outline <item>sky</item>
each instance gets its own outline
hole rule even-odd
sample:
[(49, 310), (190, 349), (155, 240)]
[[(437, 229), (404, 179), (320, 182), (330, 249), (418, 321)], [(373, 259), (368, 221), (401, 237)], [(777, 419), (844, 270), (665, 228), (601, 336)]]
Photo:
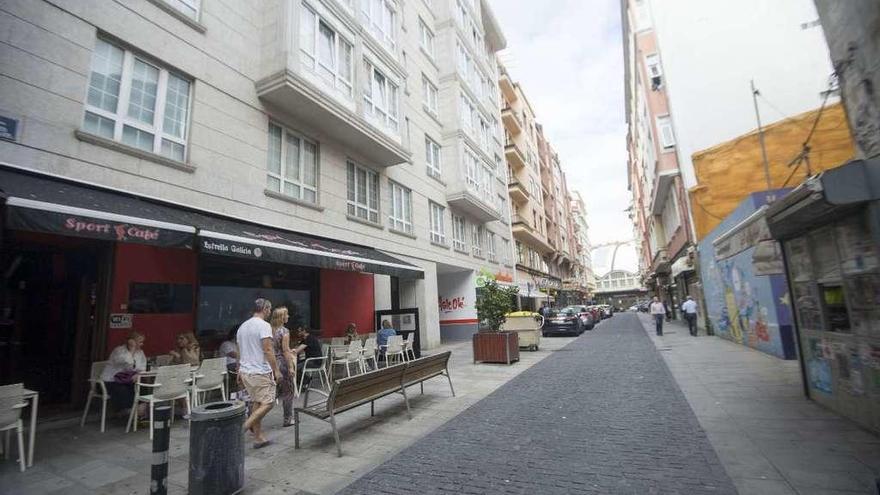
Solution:
[(632, 239), (632, 225), (625, 211), (629, 203), (626, 174), (626, 130), (624, 108), (623, 58), (620, 22), (619, 0), (489, 0), (507, 41), (507, 48), (499, 55), (515, 82), (519, 82), (552, 146), (558, 153), (571, 190), (579, 192), (587, 204), (591, 244)]

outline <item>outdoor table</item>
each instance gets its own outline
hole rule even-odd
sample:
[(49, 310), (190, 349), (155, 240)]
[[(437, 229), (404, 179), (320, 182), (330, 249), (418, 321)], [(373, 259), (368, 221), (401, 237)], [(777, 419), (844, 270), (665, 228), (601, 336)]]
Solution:
[(33, 460), (35, 444), (35, 439), (36, 423), (38, 411), (38, 401), (39, 393), (36, 391), (25, 389), (23, 397), (26, 401), (30, 401), (31, 411), (30, 423), (28, 435), (27, 467), (33, 467)]

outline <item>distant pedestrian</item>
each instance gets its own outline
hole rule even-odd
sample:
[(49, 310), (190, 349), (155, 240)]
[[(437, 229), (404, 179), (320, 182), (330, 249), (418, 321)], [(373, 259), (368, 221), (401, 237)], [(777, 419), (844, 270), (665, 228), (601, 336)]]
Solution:
[(698, 307), (696, 302), (693, 300), (692, 296), (688, 295), (685, 302), (683, 303), (681, 308), (687, 322), (691, 336), (697, 336), (697, 330), (696, 323)]
[(665, 304), (660, 302), (659, 298), (655, 296), (652, 300), (649, 310), (655, 321), (656, 336), (663, 336), (663, 322), (666, 315), (666, 311)]
[(239, 373), (238, 379), (245, 388), (253, 403), (253, 409), (244, 424), (244, 429), (252, 431), (254, 438), (254, 448), (262, 448), (270, 443), (263, 435), (261, 421), (272, 408), (276, 399), (276, 379), (281, 378), (275, 355), (271, 325), (266, 320), (271, 313), (272, 307), (271, 302), (266, 299), (259, 298), (255, 300), (253, 316), (240, 326), (237, 333), (237, 341), (240, 353)]

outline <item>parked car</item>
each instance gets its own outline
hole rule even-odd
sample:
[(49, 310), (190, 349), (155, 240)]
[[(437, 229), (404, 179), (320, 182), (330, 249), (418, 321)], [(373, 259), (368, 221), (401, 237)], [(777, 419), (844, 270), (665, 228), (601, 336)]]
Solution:
[(639, 310), (639, 306), (637, 305), (633, 305), (628, 308), (628, 311), (633, 312), (638, 312)]
[(545, 322), (542, 331), (543, 336), (566, 334), (569, 335), (579, 335), (584, 332), (584, 328), (581, 319), (573, 309), (566, 308), (562, 310), (551, 309), (545, 318)]
[(594, 325), (598, 324), (601, 322), (602, 318), (602, 313), (598, 305), (592, 305), (587, 307), (589, 308), (588, 309), (591, 313), (593, 317)]
[(596, 321), (594, 318), (593, 314), (586, 306), (580, 305), (572, 305), (567, 307), (563, 308), (563, 312), (570, 310), (574, 311), (578, 315), (581, 320), (583, 328), (586, 330), (593, 330)]
[(605, 319), (609, 318), (613, 316), (613, 309), (610, 305), (604, 304), (606, 305), (599, 305), (599, 307), (602, 312), (602, 318)]

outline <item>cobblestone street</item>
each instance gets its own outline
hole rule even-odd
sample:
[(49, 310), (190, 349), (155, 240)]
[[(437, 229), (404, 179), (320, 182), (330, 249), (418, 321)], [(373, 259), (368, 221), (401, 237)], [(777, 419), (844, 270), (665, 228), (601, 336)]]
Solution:
[(585, 493), (737, 493), (686, 400), (635, 314), (619, 314), (502, 386), (498, 390), (345, 489), (344, 494), (467, 493), (520, 493), (524, 494)]

